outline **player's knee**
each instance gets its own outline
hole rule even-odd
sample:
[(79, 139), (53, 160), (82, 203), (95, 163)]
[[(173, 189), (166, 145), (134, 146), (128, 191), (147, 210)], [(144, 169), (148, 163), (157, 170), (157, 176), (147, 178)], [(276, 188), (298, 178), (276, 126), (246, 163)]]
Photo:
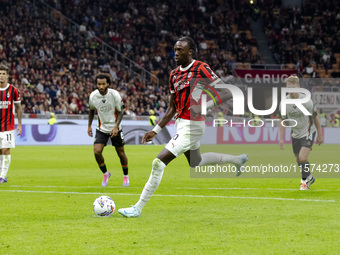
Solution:
[(5, 155), (10, 155), (10, 148), (3, 148), (2, 150), (2, 154)]
[(202, 161), (202, 158), (198, 159), (190, 159), (190, 160), (189, 164), (191, 168), (196, 168), (194, 167), (199, 166), (201, 161)]
[(152, 165), (152, 171), (159, 172), (163, 172), (165, 167), (165, 164), (159, 159), (157, 158), (153, 160)]
[(124, 150), (123, 152), (119, 152), (118, 155), (120, 159), (126, 159), (126, 156)]
[(95, 156), (99, 156), (102, 155), (102, 150), (95, 148), (94, 149), (94, 154)]
[(307, 161), (308, 161), (308, 157), (304, 156), (299, 156), (298, 161), (299, 163), (303, 163)]
[(152, 169), (150, 181), (153, 186), (158, 186), (161, 180), (164, 170), (164, 169), (166, 165), (159, 159), (157, 158), (153, 160), (152, 165)]
[(196, 155), (193, 155), (193, 153), (190, 157), (189, 162), (189, 164), (191, 168), (195, 168), (197, 166), (202, 165), (200, 164), (203, 159), (201, 155), (200, 154)]

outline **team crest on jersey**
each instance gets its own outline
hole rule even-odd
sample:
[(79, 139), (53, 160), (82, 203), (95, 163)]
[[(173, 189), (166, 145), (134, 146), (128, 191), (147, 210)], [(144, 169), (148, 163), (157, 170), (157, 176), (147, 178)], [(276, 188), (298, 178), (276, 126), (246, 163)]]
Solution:
[(189, 72), (187, 77), (190, 78), (192, 76), (192, 72)]
[(8, 99), (10, 97), (10, 93), (8, 91), (7, 96)]

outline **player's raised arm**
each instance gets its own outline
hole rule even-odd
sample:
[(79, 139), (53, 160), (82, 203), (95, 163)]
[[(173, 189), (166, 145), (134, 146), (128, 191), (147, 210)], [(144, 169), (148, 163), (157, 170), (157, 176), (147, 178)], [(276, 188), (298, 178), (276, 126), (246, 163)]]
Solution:
[(171, 94), (169, 102), (169, 106), (166, 111), (165, 114), (158, 124), (155, 126), (153, 130), (146, 133), (144, 135), (142, 139), (142, 143), (146, 144), (145, 143), (153, 140), (153, 139), (157, 134), (157, 133), (161, 131), (174, 116), (176, 112), (176, 109), (174, 103), (174, 98), (173, 94)]

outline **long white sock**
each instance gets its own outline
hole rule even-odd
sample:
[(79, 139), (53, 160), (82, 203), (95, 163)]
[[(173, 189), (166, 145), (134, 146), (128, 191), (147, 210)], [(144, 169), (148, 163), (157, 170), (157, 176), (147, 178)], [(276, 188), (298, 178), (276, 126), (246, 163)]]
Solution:
[(135, 206), (142, 210), (145, 205), (149, 200), (159, 185), (161, 181), (164, 170), (166, 166), (160, 159), (157, 158), (153, 160), (151, 174), (148, 181), (145, 186), (143, 190), (139, 200), (136, 204)]
[(0, 175), (1, 177), (2, 167), (3, 155), (0, 155)]
[(235, 156), (227, 154), (216, 153), (212, 152), (208, 152), (201, 155), (202, 159), (200, 163), (199, 162), (199, 166), (202, 166), (212, 164), (225, 164), (227, 163), (240, 164), (241, 161), (239, 156)]
[(3, 155), (2, 164), (1, 163), (2, 167), (1, 175), (0, 177), (4, 179), (4, 177), (5, 179), (7, 174), (11, 161), (11, 155)]

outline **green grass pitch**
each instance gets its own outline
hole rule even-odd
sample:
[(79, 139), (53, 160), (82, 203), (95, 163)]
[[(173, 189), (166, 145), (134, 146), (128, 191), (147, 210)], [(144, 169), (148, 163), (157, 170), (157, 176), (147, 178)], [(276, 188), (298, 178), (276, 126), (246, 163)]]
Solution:
[[(140, 218), (126, 219), (117, 213), (118, 208), (127, 207), (136, 202), (150, 174), (151, 163), (164, 146), (126, 146), (126, 152), (129, 159), (130, 187), (122, 187), (122, 171), (114, 149), (110, 147), (105, 148), (104, 155), (108, 169), (112, 174), (108, 188), (101, 187), (102, 174), (96, 164), (91, 146), (37, 146), (25, 147), (21, 146), (12, 150), (12, 161), (8, 175), (8, 183), (0, 184), (0, 254), (339, 254), (340, 221), (340, 178), (322, 178), (316, 173), (316, 181), (308, 192), (299, 191), (300, 174), (296, 174), (296, 178), (248, 178), (244, 173), (238, 178), (190, 178), (190, 172), (184, 155), (175, 160), (166, 168), (160, 186), (144, 209)], [(295, 164), (290, 145), (286, 145), (285, 151), (280, 151), (277, 145), (228, 145), (230, 154), (248, 153), (249, 157), (248, 165), (286, 162)], [(327, 163), (340, 164), (339, 155), (339, 145), (314, 146), (310, 159), (310, 163)], [(109, 195), (116, 202), (116, 212), (109, 218), (95, 217), (92, 208), (93, 201), (100, 195)]]

